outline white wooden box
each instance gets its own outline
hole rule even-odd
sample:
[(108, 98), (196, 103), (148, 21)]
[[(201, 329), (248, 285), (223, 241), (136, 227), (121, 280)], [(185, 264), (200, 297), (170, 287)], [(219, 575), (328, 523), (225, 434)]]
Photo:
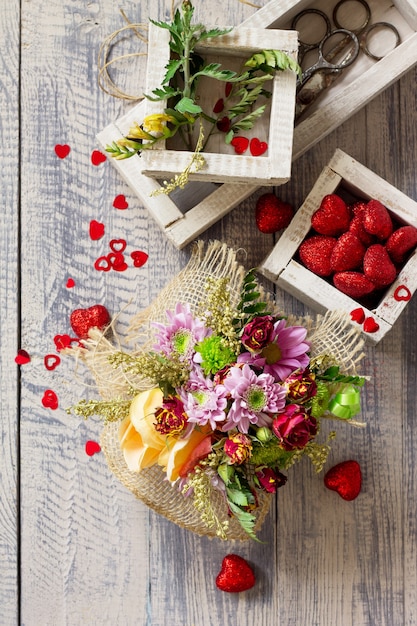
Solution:
[[(324, 90), (314, 103), (296, 123), (294, 134), (293, 160), (295, 160), (399, 78), (417, 63), (417, 0), (367, 0), (371, 13), (370, 23), (387, 22), (395, 26), (401, 38), (401, 43), (383, 58), (376, 62), (361, 52), (356, 60), (329, 88)], [(320, 9), (327, 14), (331, 21), (333, 29), (332, 12), (338, 1), (334, 0), (272, 0), (242, 23), (241, 27), (250, 26), (254, 28), (281, 29), (291, 28), (293, 19), (299, 12), (308, 8)], [(346, 4), (346, 11), (356, 12), (361, 10), (357, 0), (350, 0)], [(375, 36), (382, 37), (387, 36), (386, 31), (375, 32)]]
[[(267, 143), (267, 151), (259, 156), (252, 156), (249, 149), (243, 154), (236, 154), (232, 145), (227, 145), (224, 140), (225, 134), (218, 131), (210, 136), (202, 154), (205, 161), (204, 166), (197, 172), (191, 171), (189, 180), (225, 183), (236, 183), (267, 185), (281, 185), (289, 180), (291, 172), (295, 103), (296, 75), (292, 70), (276, 72), (265, 87), (273, 93), (269, 100), (261, 99), (267, 105), (263, 116), (257, 120), (253, 129), (240, 133), (250, 140), (254, 138)], [(242, 71), (244, 62), (257, 52), (267, 49), (279, 49), (296, 59), (298, 48), (297, 32), (289, 30), (271, 30), (247, 28), (235, 28), (231, 32), (200, 44), (196, 50), (204, 59), (205, 64), (219, 63), (223, 69)], [(142, 173), (157, 179), (170, 179), (187, 168), (194, 153), (186, 150), (180, 143), (160, 141), (150, 150), (143, 151), (141, 157)], [(151, 94), (152, 90), (160, 86), (163, 80), (170, 57), (169, 31), (150, 23), (149, 34), (146, 93)], [(218, 99), (224, 96), (225, 83), (203, 77), (198, 88), (199, 105), (209, 114)], [(155, 102), (145, 99), (145, 114), (162, 113), (167, 105), (166, 101)]]
[[(349, 195), (350, 201), (375, 199), (380, 201), (390, 212), (396, 223), (403, 225), (408, 224), (417, 227), (417, 203), (339, 149), (334, 155), (317, 180), (312, 190), (271, 252), (259, 267), (259, 272), (315, 310), (322, 312), (329, 310), (343, 310), (355, 317), (355, 311), (361, 308), (368, 323), (359, 325), (368, 343), (377, 344), (391, 328), (411, 298), (417, 287), (417, 249), (410, 257), (399, 273), (394, 283), (387, 288), (382, 297), (373, 308), (368, 308), (363, 304), (342, 293), (328, 281), (316, 275), (295, 260), (298, 248), (311, 229), (311, 217), (318, 208), (324, 196), (334, 193)], [(365, 331), (368, 325), (375, 327), (371, 332)], [(357, 322), (352, 319), (352, 325), (358, 326)]]

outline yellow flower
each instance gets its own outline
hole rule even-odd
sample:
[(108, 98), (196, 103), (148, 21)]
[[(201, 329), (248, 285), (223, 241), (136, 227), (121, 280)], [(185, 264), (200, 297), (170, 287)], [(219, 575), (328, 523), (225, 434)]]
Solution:
[(128, 135), (129, 138), (133, 139), (149, 139), (149, 133), (145, 132), (137, 122), (134, 122), (134, 125), (130, 127)]
[(173, 122), (175, 121), (173, 117), (167, 114), (162, 113), (160, 114), (151, 114), (145, 117), (142, 124), (145, 131), (147, 131), (150, 133), (160, 133), (164, 134), (164, 130), (167, 122)]
[(156, 421), (155, 413), (158, 408), (162, 407), (163, 401), (163, 394), (160, 388), (154, 388), (137, 394), (131, 404), (129, 415), (122, 421), (119, 432), (120, 445), (127, 465), (131, 471), (138, 471), (156, 464), (161, 465), (166, 471), (168, 480), (174, 482), (181, 474), (182, 468), (188, 465), (195, 449), (208, 436), (208, 429), (198, 430), (194, 429), (186, 438), (173, 435), (162, 435), (157, 432), (154, 425)]

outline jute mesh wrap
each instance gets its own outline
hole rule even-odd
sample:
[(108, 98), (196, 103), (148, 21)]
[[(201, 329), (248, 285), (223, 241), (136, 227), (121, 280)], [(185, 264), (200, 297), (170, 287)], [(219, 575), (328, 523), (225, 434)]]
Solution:
[[(211, 242), (205, 250), (204, 242), (197, 242), (187, 265), (160, 293), (154, 302), (131, 320), (128, 336), (130, 342), (134, 342), (134, 349), (129, 352), (136, 355), (142, 351), (148, 352), (154, 344), (154, 331), (150, 322), (166, 322), (166, 311), (174, 309), (177, 302), (188, 303), (193, 312), (204, 294), (208, 278), (228, 277), (232, 306), (237, 304), (246, 270), (236, 261), (236, 252), (220, 242)], [(177, 488), (167, 481), (164, 469), (157, 465), (137, 472), (129, 471), (119, 444), (119, 422), (109, 422), (104, 426), (100, 442), (110, 469), (123, 484), (137, 497), (152, 509), (180, 526), (200, 535), (216, 537), (215, 529), (207, 528), (194, 506), (192, 497), (183, 497)], [(304, 324), (309, 330), (308, 338), (312, 345), (311, 356), (325, 353), (333, 355), (340, 363), (346, 373), (355, 373), (357, 365), (362, 357), (362, 341), (345, 314), (338, 312), (331, 312), (314, 320), (309, 318), (289, 321)], [(128, 398), (129, 388), (145, 389), (155, 385), (151, 381), (126, 375), (122, 368), (114, 369), (109, 363), (107, 357), (121, 349), (116, 336), (110, 342), (98, 329), (93, 329), (84, 344), (86, 349), (78, 351), (79, 356), (84, 360), (94, 376), (101, 395), (104, 399)], [(224, 498), (218, 491), (213, 490), (212, 503), (220, 521), (229, 519), (229, 526), (226, 533), (227, 539), (246, 541), (249, 537), (236, 520), (228, 517)], [(259, 531), (271, 505), (271, 495), (259, 491), (259, 505), (255, 512), (257, 519), (255, 531)], [(271, 307), (275, 306), (268, 294), (263, 294)]]

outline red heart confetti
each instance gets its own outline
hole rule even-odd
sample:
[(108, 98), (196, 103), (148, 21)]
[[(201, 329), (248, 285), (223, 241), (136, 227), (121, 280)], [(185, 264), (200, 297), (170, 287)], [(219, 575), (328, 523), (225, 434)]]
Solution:
[(94, 263), (94, 268), (98, 271), (105, 271), (105, 272), (109, 271), (112, 267), (111, 262), (108, 258), (107, 256), (100, 256)]
[(147, 261), (149, 257), (147, 253), (142, 251), (133, 251), (130, 256), (133, 260), (134, 267), (138, 268), (143, 266)]
[(66, 287), (69, 288), (73, 288), (75, 286), (75, 282), (73, 278), (68, 278), (68, 279), (66, 283)]
[(267, 193), (260, 196), (257, 201), (255, 211), (255, 218), (258, 229), (263, 233), (268, 234), (274, 233), (287, 227), (291, 221), (294, 214), (294, 211), (291, 205), (282, 201), (272, 193)]
[(353, 460), (347, 460), (336, 465), (327, 472), (324, 477), (324, 483), (327, 488), (336, 492), (345, 500), (350, 501), (355, 499), (359, 494), (361, 490), (362, 480), (361, 468), (358, 462)]
[(216, 587), (222, 591), (233, 593), (241, 592), (249, 589), (254, 586), (256, 581), (254, 573), (252, 569), (245, 559), (235, 554), (228, 554), (223, 558), (221, 569), (216, 578)]
[(225, 93), (226, 97), (230, 97), (229, 96), (232, 90), (233, 84), (230, 82), (226, 82), (225, 87)]
[(56, 410), (58, 407), (58, 398), (56, 394), (53, 390), (49, 389), (47, 389), (44, 393), (43, 397), (42, 398), (42, 404), (45, 408), (49, 408), (52, 410)]
[(29, 353), (25, 350), (20, 348), (17, 352), (15, 359), (16, 364), (20, 365), (24, 365), (30, 362), (31, 360)]
[(94, 150), (91, 154), (91, 161), (94, 166), (98, 166), (99, 165), (107, 160), (107, 157), (103, 153), (98, 150)]
[(88, 440), (85, 444), (85, 451), (88, 456), (92, 456), (97, 453), (101, 452), (101, 448), (98, 442), (92, 440)]
[(127, 203), (125, 195), (122, 194), (118, 194), (114, 199), (113, 203), (113, 207), (120, 210), (124, 210), (128, 208), (128, 203)]
[(116, 271), (124, 271), (129, 268), (128, 267), (127, 263), (125, 262), (125, 258), (123, 254), (120, 252), (116, 252), (114, 253), (110, 253), (110, 254), (106, 256), (112, 269)]
[(219, 131), (227, 133), (230, 130), (231, 126), (231, 121), (228, 116), (224, 116), (224, 117), (217, 121), (216, 125)]
[(83, 339), (88, 337), (88, 333), (91, 328), (98, 328), (102, 330), (110, 323), (111, 319), (107, 310), (103, 305), (97, 304), (85, 309), (77, 309), (72, 312), (70, 316), (70, 323), (72, 328), (77, 336)]
[(261, 141), (257, 138), (252, 138), (250, 142), (250, 150), (251, 154), (255, 157), (260, 156), (266, 152), (268, 148), (268, 144), (266, 142), (262, 141)]
[(105, 225), (95, 220), (91, 220), (93, 221), (90, 221), (89, 230), (89, 235), (92, 240), (98, 240), (102, 238), (104, 236), (105, 232)]
[(78, 344), (78, 338), (72, 338), (68, 335), (66, 334), (62, 334), (64, 335), (56, 335), (54, 338), (54, 342), (57, 350), (60, 351), (70, 347), (73, 342), (77, 342)]
[(363, 323), (365, 319), (365, 313), (362, 307), (360, 307), (351, 311), (350, 314), (351, 320), (356, 322), (359, 324), (363, 324)]
[(406, 285), (399, 285), (395, 290), (393, 296), (396, 301), (408, 301), (410, 300), (412, 295), (409, 289)]
[(221, 112), (224, 108), (224, 102), (223, 98), (220, 98), (215, 104), (213, 108), (213, 112), (216, 114)]
[(66, 144), (62, 145), (61, 144), (57, 144), (54, 149), (56, 154), (58, 158), (63, 159), (67, 157), (69, 155), (70, 151), (70, 146)]
[(49, 354), (44, 356), (44, 365), (47, 370), (52, 371), (61, 363), (61, 360), (59, 356), (54, 354)]
[(373, 317), (369, 317), (364, 320), (363, 328), (364, 332), (370, 333), (374, 333), (378, 331), (380, 327)]
[(126, 249), (127, 243), (124, 239), (114, 239), (110, 241), (109, 246), (112, 251), (118, 253), (118, 252), (122, 252)]
[(245, 137), (239, 136), (232, 138), (231, 142), (236, 154), (240, 155), (246, 152), (247, 149), (249, 145), (249, 139)]

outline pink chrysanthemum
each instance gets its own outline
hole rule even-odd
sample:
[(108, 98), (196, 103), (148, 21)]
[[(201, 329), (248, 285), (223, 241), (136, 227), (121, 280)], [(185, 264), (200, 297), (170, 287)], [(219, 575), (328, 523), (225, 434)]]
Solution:
[(196, 366), (195, 370), (191, 372), (190, 377), (185, 387), (179, 390), (180, 395), (184, 404), (184, 408), (188, 416), (188, 422), (197, 424), (204, 427), (208, 422), (213, 430), (217, 428), (219, 422), (223, 422), (226, 418), (225, 410), (227, 406), (227, 389), (222, 385), (215, 385), (213, 381), (209, 378), (204, 376), (200, 367)]
[(212, 333), (212, 330), (206, 327), (200, 319), (194, 317), (188, 304), (177, 303), (174, 312), (167, 310), (166, 314), (170, 324), (153, 323), (153, 326), (158, 329), (156, 336), (156, 343), (153, 347), (167, 356), (176, 353), (185, 361), (192, 359), (194, 346)]
[(246, 364), (241, 367), (232, 367), (224, 382), (224, 386), (229, 393), (233, 401), (228, 413), (227, 420), (221, 430), (226, 431), (236, 427), (241, 433), (247, 433), (250, 425), (255, 424), (260, 427), (272, 424), (271, 414), (279, 413), (285, 406), (286, 390), (276, 382), (270, 374), (264, 373), (258, 375)]
[(243, 352), (238, 357), (238, 362), (247, 363), (273, 376), (275, 380), (282, 381), (286, 379), (291, 373), (298, 369), (303, 369), (307, 367), (309, 363), (309, 358), (307, 353), (310, 349), (310, 345), (305, 339), (308, 331), (302, 326), (294, 326), (286, 327), (286, 321), (283, 319), (275, 323), (270, 342), (258, 352)]

